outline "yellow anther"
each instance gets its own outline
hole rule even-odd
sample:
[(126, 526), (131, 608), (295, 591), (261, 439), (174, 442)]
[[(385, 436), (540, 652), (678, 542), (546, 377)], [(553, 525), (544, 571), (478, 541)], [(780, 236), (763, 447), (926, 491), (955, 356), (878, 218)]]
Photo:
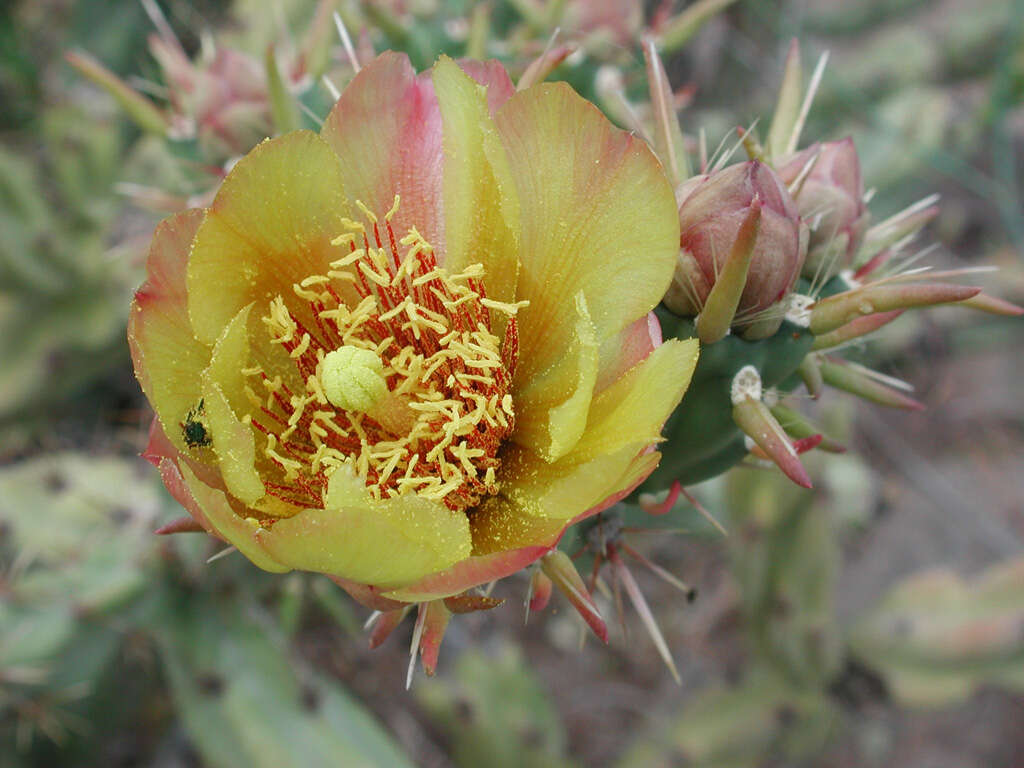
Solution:
[(367, 412), (387, 394), (387, 386), (383, 372), (383, 363), (380, 357), (373, 351), (350, 345), (346, 345), (325, 355), (321, 365), (320, 380), (325, 394), (330, 403), (339, 408), (355, 412)]

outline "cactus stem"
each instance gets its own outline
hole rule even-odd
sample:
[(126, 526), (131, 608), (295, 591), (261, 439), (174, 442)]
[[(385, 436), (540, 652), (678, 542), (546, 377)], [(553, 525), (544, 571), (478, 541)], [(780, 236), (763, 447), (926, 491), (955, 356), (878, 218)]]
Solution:
[(847, 450), (844, 445), (833, 439), (823, 435), (818, 427), (808, 420), (799, 412), (781, 404), (770, 407), (772, 414), (788, 434), (797, 439), (808, 438), (815, 435), (821, 435), (820, 448), (826, 452), (835, 453), (843, 453)]
[(153, 532), (157, 535), (168, 535), (182, 533), (205, 532), (205, 529), (195, 520), (189, 516), (183, 516), (172, 521), (160, 527)]
[(540, 559), (541, 570), (566, 597), (598, 638), (607, 645), (608, 639), (607, 626), (583, 581), (569, 557), (563, 551), (555, 549)]
[(816, 335), (821, 335), (837, 329), (861, 316), (901, 309), (920, 307), (963, 301), (980, 293), (981, 288), (941, 283), (921, 283), (912, 285), (896, 284), (874, 284), (837, 294), (817, 302), (811, 310), (811, 321), (810, 330)]
[(614, 545), (608, 545), (608, 557), (616, 577), (616, 583), (621, 584), (655, 645), (659, 654), (671, 673), (677, 684), (681, 686), (681, 679), (666, 642), (644, 596), (632, 574), (619, 555)]
[(1024, 315), (1024, 308), (1005, 300), (994, 297), (984, 293), (980, 293), (959, 303), (959, 305), (991, 314), (1003, 316), (1019, 316)]
[(829, 349), (865, 336), (883, 327), (894, 320), (902, 314), (904, 310), (893, 310), (859, 317), (835, 330), (816, 337), (812, 346), (812, 351)]
[(795, 483), (806, 488), (813, 487), (811, 481), (786, 433), (771, 414), (766, 405), (758, 399), (748, 397), (737, 402), (734, 398), (732, 415), (734, 421), (741, 431), (745, 434)]
[[(925, 405), (904, 394), (880, 379), (882, 375), (868, 369), (852, 364), (830, 359), (821, 363), (821, 371), (824, 382), (831, 386), (880, 405), (907, 410), (923, 410)], [(885, 381), (897, 381), (884, 377)]]
[(759, 198), (755, 197), (746, 216), (739, 229), (736, 239), (697, 319), (696, 328), (700, 341), (706, 344), (718, 341), (727, 334), (735, 316), (746, 282), (760, 225), (762, 203)]

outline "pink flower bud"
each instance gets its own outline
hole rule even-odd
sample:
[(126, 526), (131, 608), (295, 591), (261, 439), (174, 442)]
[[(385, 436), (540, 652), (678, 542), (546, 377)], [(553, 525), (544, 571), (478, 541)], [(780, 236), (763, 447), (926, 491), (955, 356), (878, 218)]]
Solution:
[(699, 315), (738, 236), (740, 228), (756, 201), (761, 207), (760, 222), (734, 325), (741, 327), (753, 319), (756, 314), (776, 304), (791, 290), (800, 272), (806, 251), (806, 227), (802, 224), (796, 204), (775, 172), (768, 166), (757, 161), (748, 161), (710, 174), (693, 178), (677, 190), (680, 224), (680, 254), (673, 282), (664, 300), (669, 308), (681, 315)]
[(244, 53), (230, 48), (218, 47), (212, 58), (194, 63), (187, 58), (176, 41), (171, 42), (159, 36), (152, 36), (149, 47), (163, 70), (172, 112), (175, 116), (180, 137), (196, 138), (206, 159), (219, 164), (236, 155), (242, 154), (274, 131), (266, 75), (260, 62)]
[(840, 141), (815, 144), (783, 161), (778, 170), (779, 176), (788, 185), (793, 184), (813, 159), (813, 165), (796, 191), (795, 199), (801, 215), (810, 227), (809, 249), (803, 270), (811, 276), (821, 268), (833, 271), (851, 265), (869, 224), (869, 214), (863, 201), (864, 191), (858, 156), (852, 139), (848, 137)]

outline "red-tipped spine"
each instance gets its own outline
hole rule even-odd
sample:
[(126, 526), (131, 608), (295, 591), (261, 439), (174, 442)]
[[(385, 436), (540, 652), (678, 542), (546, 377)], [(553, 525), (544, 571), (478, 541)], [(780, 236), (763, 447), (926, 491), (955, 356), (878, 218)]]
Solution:
[(569, 557), (563, 551), (555, 549), (543, 557), (540, 561), (542, 571), (566, 597), (598, 638), (604, 643), (608, 643), (608, 632), (606, 624), (583, 581)]
[(428, 676), (433, 676), (436, 671), (439, 651), (447, 626), (452, 614), (446, 606), (444, 600), (434, 600), (429, 602), (420, 604), (420, 611), (426, 611), (419, 648), (421, 661), (424, 670)]
[(980, 293), (981, 288), (942, 283), (894, 284), (879, 283), (840, 293), (817, 302), (811, 309), (810, 330), (816, 335), (823, 335), (865, 315), (888, 312), (892, 310), (931, 306), (964, 301)]
[(974, 296), (959, 303), (962, 306), (995, 315), (1013, 317), (1024, 315), (1024, 308), (1006, 300), (991, 296), (984, 293), (979, 293)]
[(795, 483), (806, 488), (812, 488), (811, 481), (799, 459), (797, 453), (785, 432), (771, 414), (766, 405), (761, 401), (748, 398), (733, 405), (733, 420), (743, 433), (747, 435), (763, 452), (772, 461)]
[(902, 314), (905, 310), (893, 310), (887, 312), (883, 312), (862, 316), (832, 331), (816, 337), (812, 346), (812, 350), (829, 349), (869, 334), (883, 327), (894, 320)]

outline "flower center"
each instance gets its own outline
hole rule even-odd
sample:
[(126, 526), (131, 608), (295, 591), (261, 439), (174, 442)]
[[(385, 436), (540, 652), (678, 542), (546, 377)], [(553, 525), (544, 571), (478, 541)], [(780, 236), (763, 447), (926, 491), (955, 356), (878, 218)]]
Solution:
[[(268, 493), (298, 506), (323, 506), (328, 477), (343, 464), (358, 476), (376, 499), (411, 493), (442, 502), (452, 509), (467, 509), (497, 491), (498, 447), (514, 427), (514, 408), (509, 390), (517, 358), (516, 306), (486, 298), (481, 264), (472, 264), (454, 275), (438, 265), (430, 244), (414, 229), (398, 240), (389, 223), (398, 205), (398, 196), (383, 221), (357, 202), (366, 222), (344, 221), (346, 231), (332, 243), (349, 247), (349, 254), (333, 262), (325, 275), (312, 275), (293, 287), (294, 298), (274, 297), (263, 320), (272, 344), (282, 347), (296, 375), (270, 377), (261, 365), (242, 371), (253, 380), (247, 391), (255, 409), (247, 418), (265, 437), (264, 485)], [(503, 342), (492, 332), (491, 312), (508, 315)]]

